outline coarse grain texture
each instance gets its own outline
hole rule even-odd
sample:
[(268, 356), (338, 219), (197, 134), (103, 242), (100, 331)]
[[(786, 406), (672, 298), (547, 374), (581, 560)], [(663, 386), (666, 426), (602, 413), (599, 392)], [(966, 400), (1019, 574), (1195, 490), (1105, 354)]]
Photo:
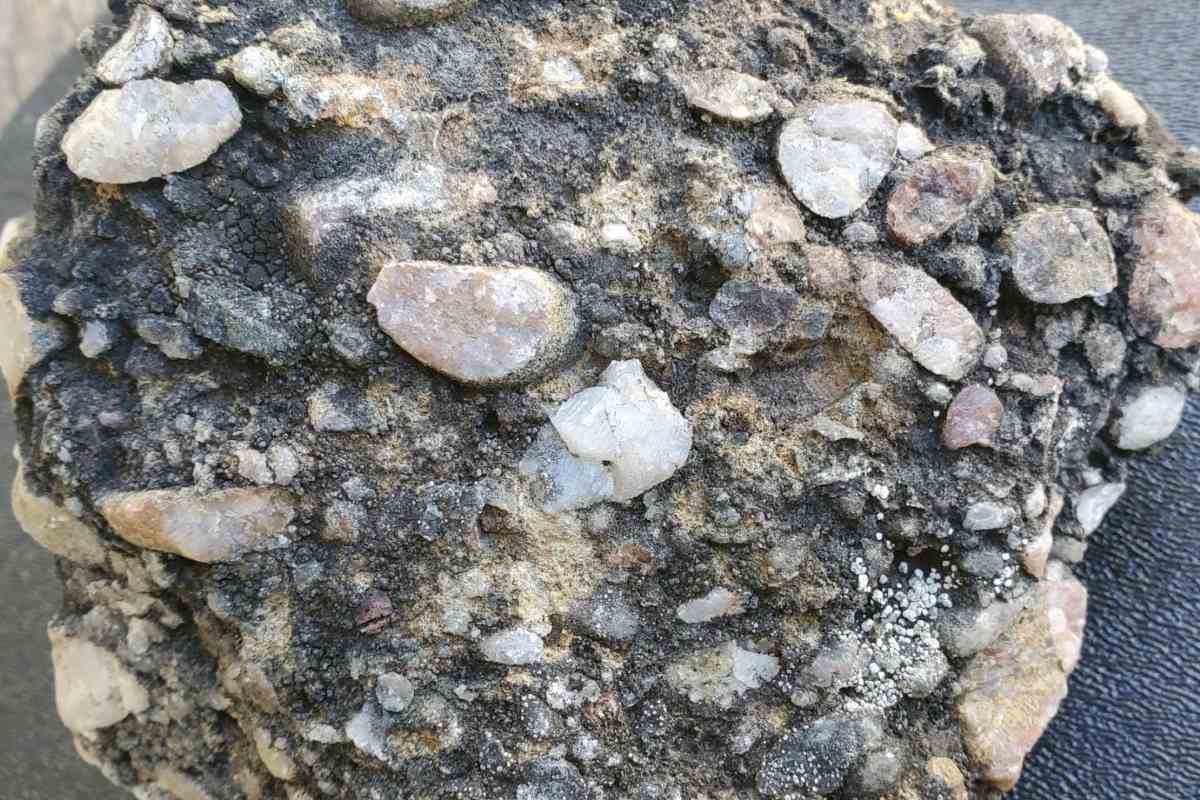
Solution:
[[(1024, 758), (1057, 708), (1078, 653), (1087, 600), (1068, 568), (1125, 488), (1125, 457), (1161, 442), (1196, 377), (1194, 274), (1184, 256), (1196, 223), (1180, 202), (1178, 148), (1113, 89), (1100, 59), (1066, 28), (1040, 17), (963, 21), (933, 4), (893, 0), (759, 4), (606, 1), (569, 8), (543, 3), (154, 3), (172, 27), (173, 62), (165, 74), (106, 90), (91, 71), (42, 124), (35, 227), (13, 237), (3, 272), (6, 320), (23, 346), (6, 373), (19, 415), (23, 514), (62, 561), (66, 600), (55, 624), (63, 711), (83, 756), (141, 796), (515, 798), (796, 797), (993, 797), (1017, 781)], [(131, 132), (98, 123), (147, 113), (157, 124)]]

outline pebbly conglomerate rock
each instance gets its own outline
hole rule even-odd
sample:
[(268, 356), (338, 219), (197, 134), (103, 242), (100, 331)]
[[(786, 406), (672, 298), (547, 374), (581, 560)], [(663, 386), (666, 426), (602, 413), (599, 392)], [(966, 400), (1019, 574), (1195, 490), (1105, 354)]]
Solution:
[(0, 361), (20, 431), (12, 503), (20, 526), (58, 558), (65, 602), (50, 626), (59, 710), (81, 756), (140, 798), (499, 800), (992, 800), (1009, 787), (1061, 702), (1080, 651), (1087, 593), (1071, 571), (1129, 487), (1126, 459), (1157, 449), (1177, 427), (1200, 377), (1200, 225), (1178, 180), (1190, 164), (1137, 98), (1107, 75), (1107, 59), (1060, 23), (1034, 14), (963, 20), (935, 3), (914, 1), (479, 3), (462, 0), (197, 1), (145, 2), (83, 39), (92, 68), (38, 127), (36, 209), (0, 234)]

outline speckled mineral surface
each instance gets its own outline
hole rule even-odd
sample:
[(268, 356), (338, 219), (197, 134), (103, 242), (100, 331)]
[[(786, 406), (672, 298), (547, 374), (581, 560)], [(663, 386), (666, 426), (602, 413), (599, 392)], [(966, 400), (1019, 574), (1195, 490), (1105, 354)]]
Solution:
[(144, 800), (399, 800), (993, 800), (1018, 783), (1024, 761), (1063, 701), (1084, 637), (1088, 592), (1071, 571), (1129, 487), (1126, 462), (1170, 438), (1200, 377), (1200, 220), (1185, 204), (1200, 192), (1200, 169), (1141, 102), (1107, 75), (1105, 57), (1048, 16), (1004, 15), (967, 20), (928, 0), (477, 2), (470, 0), (145, 0), (86, 37), (87, 72), (38, 127), (36, 208), (0, 234), (0, 364), (20, 429), (12, 504), (22, 527), (59, 559), (65, 601), (50, 626), (58, 710), (82, 757)]

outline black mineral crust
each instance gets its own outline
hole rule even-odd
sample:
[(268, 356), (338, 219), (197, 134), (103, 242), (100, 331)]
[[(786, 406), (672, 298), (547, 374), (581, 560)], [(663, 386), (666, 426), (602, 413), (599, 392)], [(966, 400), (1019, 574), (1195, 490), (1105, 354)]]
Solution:
[(1064, 699), (1083, 635), (1088, 595), (1070, 570), (1125, 487), (1127, 460), (1169, 438), (1200, 379), (1200, 219), (1183, 205), (1200, 190), (1200, 157), (1176, 144), (1154, 113), (1107, 75), (1107, 58), (1062, 24), (1038, 14), (965, 18), (928, 0), (590, 0), (151, 0), (118, 4), (118, 25), (83, 36), (89, 69), (37, 128), (35, 212), (5, 225), (0, 242), (0, 363), (20, 424), (14, 511), (27, 533), (58, 556), (64, 605), (50, 624), (58, 709), (82, 757), (143, 800), (752, 800), (997, 798), (1018, 782), (1023, 761)]

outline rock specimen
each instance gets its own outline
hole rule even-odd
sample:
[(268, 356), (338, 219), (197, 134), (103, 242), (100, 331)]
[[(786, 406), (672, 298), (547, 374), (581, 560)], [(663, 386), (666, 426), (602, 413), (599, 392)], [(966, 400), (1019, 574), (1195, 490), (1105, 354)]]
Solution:
[(132, 81), (119, 89), (102, 91), (72, 124), (63, 137), (61, 145), (71, 170), (81, 178), (101, 183), (124, 184), (137, 183), (183, 171), (203, 163), (241, 128), (242, 115), (233, 93), (222, 83), (206, 80), (180, 84), (152, 79)]
[(625, 800), (991, 799), (1017, 782), (1024, 759), (1061, 703), (1080, 649), (1087, 594), (1070, 570), (1129, 486), (1126, 460), (1159, 446), (1179, 424), (1200, 370), (1200, 223), (1187, 206), (1194, 166), (1137, 99), (1107, 76), (1104, 57), (1049, 17), (1006, 14), (966, 21), (937, 3), (914, 1), (479, 3), (468, 0), (175, 0), (118, 4), (122, 29), (84, 38), (115, 43), (40, 125), (35, 150), (38, 209), (0, 234), (0, 367), (16, 407), (18, 469), (11, 499), (19, 524), (59, 559), (65, 601), (51, 628), (59, 710), (82, 756), (139, 798)]

